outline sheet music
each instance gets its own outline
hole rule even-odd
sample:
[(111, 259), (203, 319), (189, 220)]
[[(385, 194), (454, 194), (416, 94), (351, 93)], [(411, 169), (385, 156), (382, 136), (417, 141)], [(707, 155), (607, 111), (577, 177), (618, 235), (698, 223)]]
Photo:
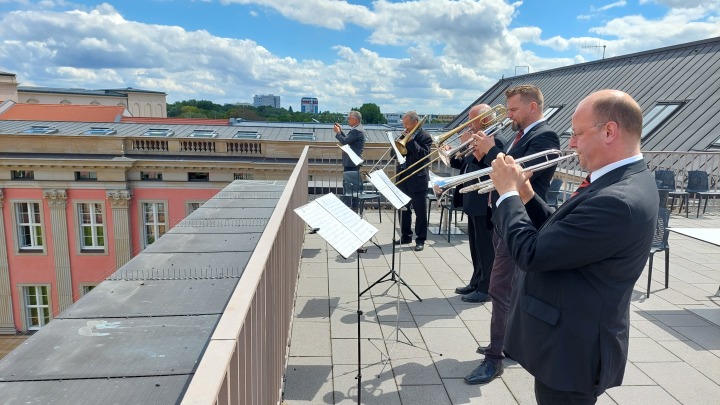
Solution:
[(406, 205), (411, 199), (410, 197), (405, 194), (395, 186), (385, 173), (381, 170), (376, 170), (368, 175), (368, 179), (372, 183), (379, 193), (383, 195), (396, 209), (399, 209)]
[(351, 148), (349, 144), (347, 144), (340, 147), (350, 158), (355, 165), (358, 166), (365, 161), (355, 153)]
[(395, 156), (397, 160), (398, 164), (404, 164), (406, 160), (405, 156), (401, 155), (395, 144), (395, 138), (392, 131), (389, 131), (385, 134), (387, 134), (390, 144), (395, 152)]
[(349, 208), (334, 194), (330, 193), (294, 210), (311, 228), (318, 228), (318, 234), (322, 237), (343, 257), (347, 258), (379, 231), (379, 230), (361, 218)]

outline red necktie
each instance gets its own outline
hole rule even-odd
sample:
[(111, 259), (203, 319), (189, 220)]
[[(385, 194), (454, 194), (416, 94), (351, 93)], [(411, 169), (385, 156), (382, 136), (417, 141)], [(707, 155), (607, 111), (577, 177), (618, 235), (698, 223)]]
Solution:
[(581, 190), (589, 185), (590, 185), (590, 175), (588, 175), (578, 187), (575, 192), (574, 191), (571, 195), (571, 197), (573, 197), (579, 193), (580, 191)]
[(520, 130), (516, 135), (516, 136), (514, 139), (512, 146), (513, 147), (517, 144), (523, 135), (523, 130)]

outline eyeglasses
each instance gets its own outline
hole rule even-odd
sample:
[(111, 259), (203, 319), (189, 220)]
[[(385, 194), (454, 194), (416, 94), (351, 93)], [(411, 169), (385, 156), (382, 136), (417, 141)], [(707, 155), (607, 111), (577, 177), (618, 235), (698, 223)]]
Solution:
[(577, 138), (581, 136), (583, 134), (590, 130), (607, 124), (607, 122), (603, 123), (600, 123), (593, 126), (583, 131), (577, 132), (575, 132), (571, 130), (570, 135), (571, 138)]

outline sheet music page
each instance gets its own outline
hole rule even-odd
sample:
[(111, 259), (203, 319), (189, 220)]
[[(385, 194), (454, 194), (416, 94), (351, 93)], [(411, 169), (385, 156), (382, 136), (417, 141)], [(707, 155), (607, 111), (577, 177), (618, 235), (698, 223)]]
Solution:
[(378, 230), (345, 205), (338, 197), (330, 193), (294, 210), (311, 228), (318, 228), (318, 234), (322, 237), (343, 257), (347, 258), (372, 237)]
[(405, 194), (398, 188), (392, 182), (382, 170), (376, 170), (368, 175), (369, 180), (379, 192), (397, 209), (399, 209), (406, 205), (411, 199), (410, 197)]
[(361, 164), (364, 160), (360, 157), (351, 149), (350, 145), (347, 144), (340, 147), (351, 159), (353, 163), (357, 166)]
[(402, 156), (397, 148), (395, 144), (395, 138), (392, 131), (389, 131), (385, 134), (387, 134), (390, 144), (395, 152), (395, 156), (397, 160), (398, 164), (404, 164), (406, 160), (405, 156)]

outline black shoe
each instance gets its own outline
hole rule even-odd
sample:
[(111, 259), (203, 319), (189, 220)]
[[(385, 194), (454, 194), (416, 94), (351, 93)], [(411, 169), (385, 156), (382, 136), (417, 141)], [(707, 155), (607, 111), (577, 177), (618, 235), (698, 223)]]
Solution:
[(411, 243), (412, 239), (410, 238), (402, 238), (399, 240), (394, 241), (395, 245), (407, 244)]
[(476, 291), (462, 296), (461, 299), (464, 302), (469, 302), (476, 303), (488, 301), (490, 298), (488, 294), (480, 292), (481, 291)]
[(503, 367), (502, 362), (496, 362), (485, 360), (468, 375), (464, 377), (465, 382), (469, 384), (484, 384), (503, 374)]
[(455, 293), (463, 295), (468, 294), (476, 290), (476, 287), (469, 285), (462, 287), (458, 287), (455, 289)]
[(424, 248), (424, 244), (422, 243), (417, 243), (414, 249), (416, 251), (422, 251)]

